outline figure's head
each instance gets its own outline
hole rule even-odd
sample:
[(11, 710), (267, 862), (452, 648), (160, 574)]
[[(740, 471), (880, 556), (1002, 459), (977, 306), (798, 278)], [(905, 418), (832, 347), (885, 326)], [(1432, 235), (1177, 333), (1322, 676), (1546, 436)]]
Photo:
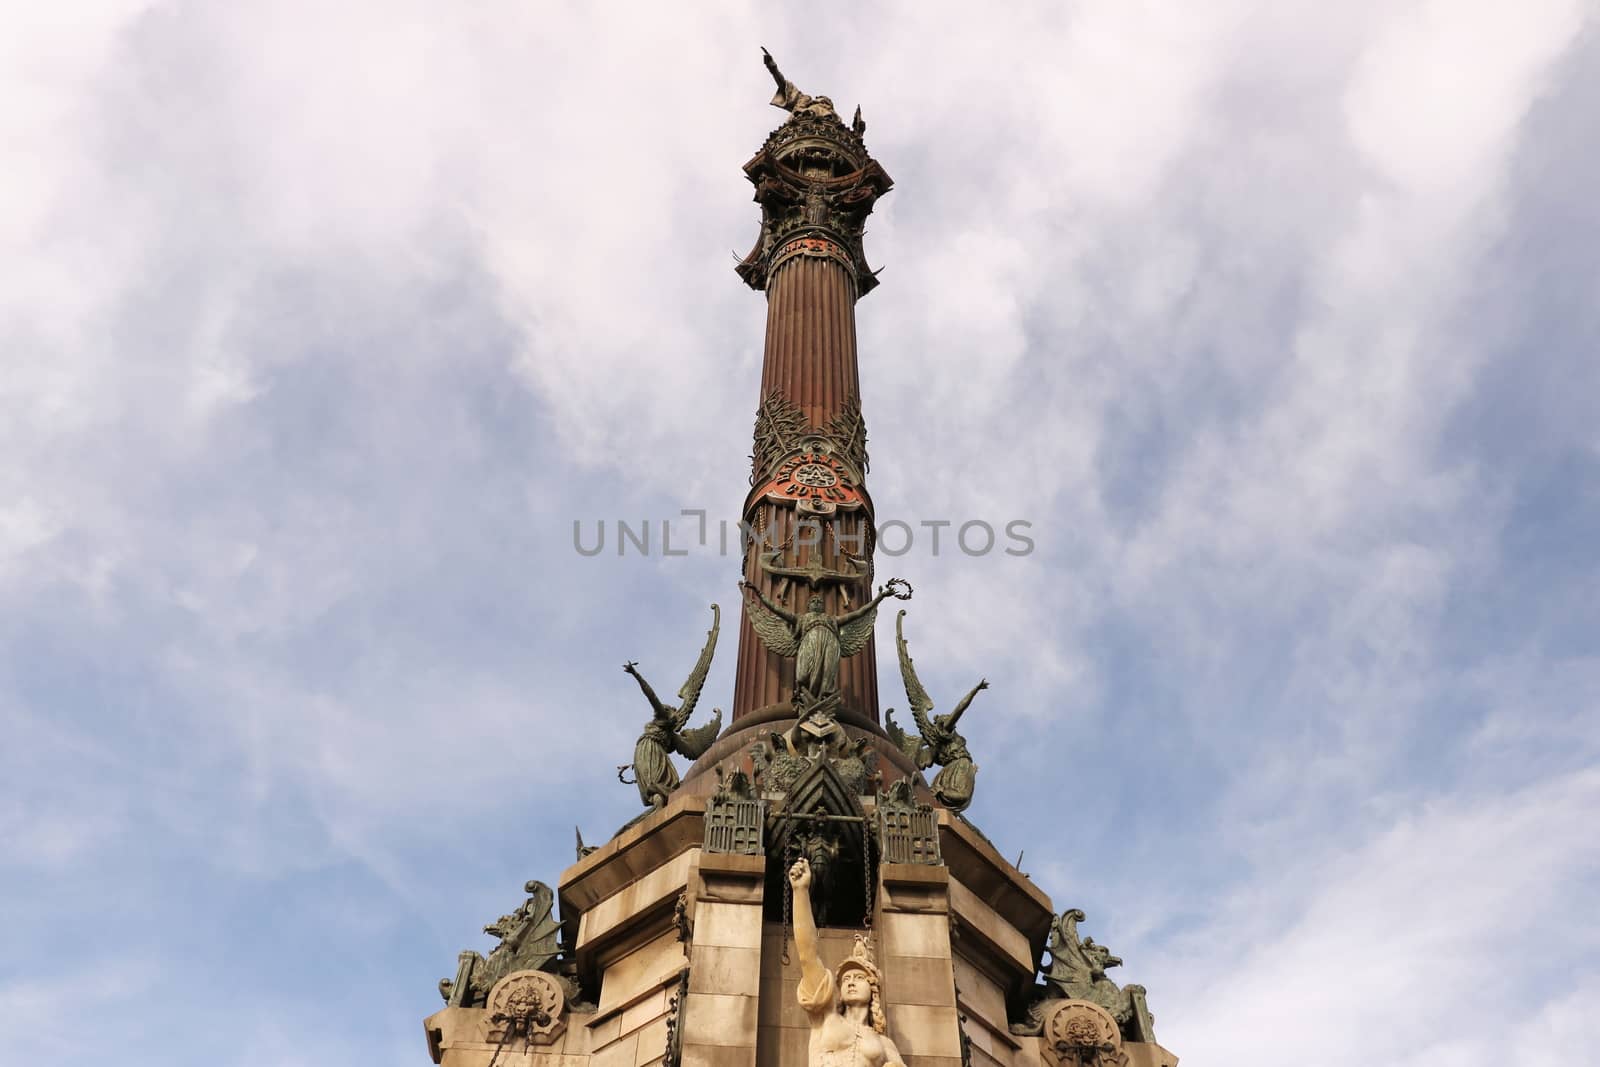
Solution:
[(807, 608), (808, 612), (821, 613), (824, 609), (824, 600), (822, 596), (813, 594), (809, 599), (807, 603)]
[(839, 965), (835, 972), (840, 1012), (855, 1004), (867, 1007), (869, 1023), (878, 1034), (885, 1032), (885, 1020), (882, 1005), (880, 972), (872, 962), (864, 936), (857, 935), (852, 954)]
[(861, 967), (848, 966), (842, 969), (838, 978), (839, 997), (842, 1004), (870, 1004), (874, 986), (870, 974)]
[(1103, 974), (1106, 970), (1122, 965), (1122, 959), (1111, 954), (1109, 950), (1103, 946), (1096, 943), (1092, 937), (1085, 940), (1083, 944), (1083, 953), (1096, 971)]

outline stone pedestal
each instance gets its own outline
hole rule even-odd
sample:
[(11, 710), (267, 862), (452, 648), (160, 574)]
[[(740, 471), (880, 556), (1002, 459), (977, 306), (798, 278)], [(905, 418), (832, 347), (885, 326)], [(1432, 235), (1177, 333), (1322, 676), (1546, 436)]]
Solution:
[[(809, 1028), (795, 995), (800, 969), (786, 954), (780, 902), (767, 901), (768, 856), (709, 853), (703, 849), (706, 797), (682, 793), (664, 810), (650, 814), (562, 874), (559, 903), (578, 981), (595, 995), (594, 1004), (567, 1005), (556, 1036), (546, 1043), (509, 1039), (500, 1062), (549, 1067), (806, 1067)], [(821, 959), (830, 970), (849, 955), (856, 934), (867, 935), (884, 978), (882, 993), (890, 1034), (909, 1067), (1059, 1067), (1043, 1036), (1017, 1036), (1011, 1028), (1034, 984), (1054, 913), (1051, 900), (963, 820), (940, 811), (938, 863), (878, 863), (871, 927), (825, 927), (819, 931)], [(450, 1007), (425, 1021), (430, 1053), (443, 1067), (487, 1067), (501, 1043), (489, 1009)], [(1122, 1041), (1118, 1067), (1175, 1067), (1177, 1058), (1154, 1042)]]
[(754, 1067), (757, 1058), (758, 1018), (763, 939), (763, 896), (766, 856), (702, 853), (691, 903), (690, 969), (681, 1022), (683, 1067)]

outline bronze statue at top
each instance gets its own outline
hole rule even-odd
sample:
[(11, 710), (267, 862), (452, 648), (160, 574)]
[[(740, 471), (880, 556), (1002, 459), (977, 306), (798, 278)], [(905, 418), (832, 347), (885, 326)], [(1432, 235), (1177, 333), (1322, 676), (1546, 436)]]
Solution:
[[(659, 809), (665, 805), (667, 797), (681, 783), (678, 774), (670, 759), (670, 753), (676, 751), (691, 759), (697, 758), (710, 746), (721, 729), (722, 710), (717, 709), (713, 720), (697, 728), (687, 729), (686, 725), (696, 705), (711, 663), (720, 627), (720, 608), (713, 603), (714, 622), (695, 666), (678, 694), (681, 704), (677, 707), (664, 705), (630, 660), (623, 669), (635, 679), (653, 709), (653, 715), (636, 744), (632, 766), (642, 802), (647, 806)], [(631, 765), (624, 764), (619, 769), (619, 778)]]
[(970, 804), (974, 793), (977, 767), (968, 750), (965, 739), (955, 727), (978, 692), (990, 686), (984, 678), (962, 698), (950, 713), (929, 718), (935, 704), (918, 679), (903, 633), (903, 622), (906, 612), (902, 609), (896, 618), (896, 639), (902, 678), (919, 736), (909, 735), (893, 721), (892, 710), (886, 714), (886, 729), (894, 743), (922, 770), (937, 764), (941, 767), (930, 787), (936, 799), (948, 809), (960, 813)]
[(750, 622), (766, 648), (777, 656), (796, 658), (794, 706), (798, 716), (818, 715), (832, 718), (838, 710), (840, 661), (861, 651), (871, 639), (878, 606), (885, 598), (910, 599), (911, 587), (903, 579), (891, 578), (870, 601), (855, 610), (836, 616), (826, 612), (822, 595), (811, 595), (805, 613), (793, 613), (751, 584), (742, 582), (741, 587), (755, 595), (757, 601), (747, 601)]
[(764, 64), (772, 75), (778, 88), (770, 104), (784, 109), (797, 116), (820, 118), (837, 118), (831, 99), (826, 96), (811, 96), (802, 92), (783, 76), (771, 54), (763, 47)]

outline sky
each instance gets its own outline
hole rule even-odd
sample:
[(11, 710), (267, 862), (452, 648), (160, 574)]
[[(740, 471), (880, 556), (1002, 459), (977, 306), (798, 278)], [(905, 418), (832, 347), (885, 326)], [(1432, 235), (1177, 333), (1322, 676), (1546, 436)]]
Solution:
[[(554, 884), (572, 860), (574, 823), (593, 844), (637, 813), (637, 791), (614, 780), (648, 712), (622, 662), (670, 692), (695, 660), (713, 601), (734, 611), (738, 562), (697, 546), (686, 556), (575, 552), (573, 524), (678, 520), (684, 508), (734, 520), (746, 487), (765, 304), (733, 274), (759, 223), (741, 167), (779, 121), (759, 45), (805, 90), (863, 110), (869, 147), (897, 183), (870, 218), (866, 249), (883, 282), (857, 309), (877, 515), (924, 534), (877, 569), (916, 586), (905, 624), (924, 684), (942, 706), (989, 678), (963, 723), (980, 769), (971, 819), (1126, 965), (1112, 977), (1147, 986), (1160, 1040), (1190, 1065), (1538, 1065), (1586, 1060), (1600, 1036), (1600, 563), (1600, 274), (1593, 259), (1600, 213), (1600, 19), (1592, 0), (1141, 3), (1097, 0), (990, 11), (940, 4), (674, 5), (78, 1), (9, 4), (0, 41), (0, 355), (0, 1022), (10, 1063), (65, 1063), (114, 1049), (122, 1062), (179, 1065), (422, 1064), (437, 982), (533, 877)], [(1031, 522), (1031, 554), (934, 552), (924, 522)], [(701, 707), (730, 706), (735, 641), (727, 628)], [(880, 691), (904, 715), (889, 626), (879, 626)]]

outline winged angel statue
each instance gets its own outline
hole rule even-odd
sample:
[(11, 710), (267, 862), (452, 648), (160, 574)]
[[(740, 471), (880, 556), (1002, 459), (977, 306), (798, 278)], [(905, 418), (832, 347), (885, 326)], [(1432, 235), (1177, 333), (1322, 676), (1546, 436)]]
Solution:
[[(622, 668), (634, 678), (653, 708), (653, 715), (636, 744), (632, 766), (642, 802), (647, 806), (659, 809), (665, 805), (667, 797), (680, 783), (679, 776), (670, 759), (670, 753), (677, 752), (691, 759), (698, 757), (709, 747), (721, 730), (722, 712), (716, 708), (714, 720), (692, 729), (685, 727), (695, 708), (712, 660), (720, 628), (720, 607), (713, 603), (713, 625), (691, 674), (678, 693), (680, 706), (665, 706), (631, 660)], [(629, 765), (619, 767), (619, 778)]]
[(878, 606), (885, 598), (910, 599), (911, 586), (902, 579), (891, 578), (875, 597), (857, 609), (837, 616), (826, 613), (823, 596), (811, 595), (805, 613), (793, 613), (747, 582), (740, 585), (758, 599), (747, 603), (750, 622), (766, 649), (778, 656), (796, 659), (794, 704), (797, 715), (834, 715), (838, 710), (840, 660), (859, 653), (871, 639)]
[(968, 751), (965, 738), (954, 728), (978, 692), (990, 687), (986, 680), (982, 680), (966, 694), (950, 714), (928, 717), (935, 705), (918, 678), (903, 635), (903, 622), (906, 612), (902, 609), (895, 620), (898, 655), (903, 681), (919, 736), (907, 734), (893, 720), (891, 711), (886, 714), (887, 732), (892, 740), (922, 771), (935, 764), (942, 766), (930, 787), (936, 799), (948, 809), (959, 813), (969, 805), (973, 797), (977, 768)]

